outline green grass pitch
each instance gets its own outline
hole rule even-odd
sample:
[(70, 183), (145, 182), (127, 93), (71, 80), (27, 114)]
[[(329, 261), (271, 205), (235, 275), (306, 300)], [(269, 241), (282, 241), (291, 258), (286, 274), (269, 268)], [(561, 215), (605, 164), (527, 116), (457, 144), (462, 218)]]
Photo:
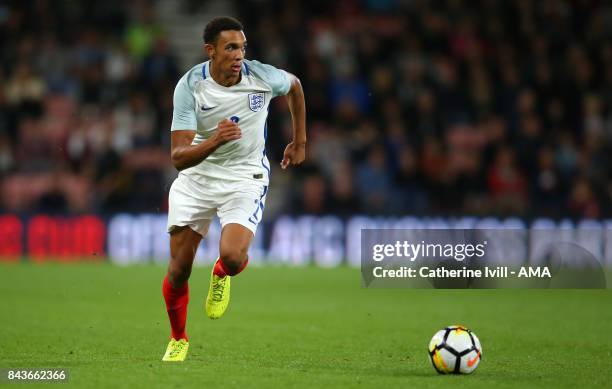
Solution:
[[(359, 270), (344, 268), (335, 269), (268, 267), (251, 267), (232, 282), (232, 302), (224, 317), (214, 322), (204, 316), (203, 303), (208, 286), (210, 268), (195, 268), (190, 281), (191, 297), (187, 327), (190, 338), (190, 350), (186, 363), (161, 363), (169, 333), (165, 308), (161, 294), (161, 282), (166, 268), (156, 265), (119, 267), (108, 264), (54, 265), (24, 264), (0, 265), (0, 368), (29, 368), (60, 367), (70, 369), (69, 387), (205, 387), (269, 387), (277, 388), (300, 387), (374, 387), (457, 388), (608, 387), (612, 379), (612, 290), (374, 290), (361, 288)], [(483, 344), (484, 358), (476, 372), (469, 376), (440, 376), (432, 369), (426, 350), (430, 337), (445, 325), (462, 323), (476, 332)]]

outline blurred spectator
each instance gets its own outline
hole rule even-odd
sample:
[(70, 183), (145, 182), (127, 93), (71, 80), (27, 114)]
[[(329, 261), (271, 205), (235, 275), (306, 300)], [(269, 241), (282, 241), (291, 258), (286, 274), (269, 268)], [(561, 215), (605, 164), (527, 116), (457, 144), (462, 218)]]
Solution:
[(313, 173), (305, 176), (302, 182), (300, 193), (302, 197), (301, 206), (297, 209), (298, 213), (318, 215), (325, 213), (328, 208), (326, 203), (327, 199), (327, 190), (324, 178), (319, 173)]
[(33, 72), (31, 67), (27, 62), (23, 61), (17, 64), (6, 83), (4, 92), (7, 106), (18, 118), (26, 116), (40, 116), (42, 112), (42, 103), (46, 90), (46, 86), (43, 80)]
[(422, 175), (419, 169), (418, 160), (415, 152), (409, 147), (404, 147), (399, 153), (397, 172), (395, 178), (396, 191), (393, 197), (395, 201), (392, 208), (397, 212), (412, 214), (422, 214), (427, 209), (428, 201), (423, 181)]
[(598, 201), (593, 193), (592, 188), (588, 181), (581, 179), (576, 182), (572, 188), (571, 195), (567, 205), (569, 209), (570, 215), (576, 218), (596, 218), (600, 217), (600, 207)]
[(521, 215), (525, 212), (527, 203), (527, 184), (523, 175), (518, 167), (515, 155), (512, 149), (503, 146), (496, 154), (493, 164), (488, 173), (488, 187), (494, 202), (494, 209), (501, 214), (517, 214)]
[(14, 164), (13, 155), (10, 144), (10, 141), (7, 135), (0, 134), (0, 177), (11, 170)]
[(161, 27), (155, 22), (154, 11), (152, 4), (145, 4), (144, 6), (134, 8), (135, 15), (128, 24), (125, 33), (125, 37), (129, 52), (132, 57), (138, 61), (140, 60), (150, 52), (155, 40), (161, 33)]
[(369, 151), (365, 161), (358, 165), (356, 173), (357, 181), (357, 191), (363, 202), (362, 209), (369, 214), (385, 213), (390, 211), (390, 204), (389, 202), (393, 183), (387, 159), (387, 154), (385, 148), (379, 144), (375, 144)]
[(531, 190), (535, 207), (542, 216), (554, 217), (560, 213), (563, 205), (561, 200), (558, 194), (564, 190), (561, 178), (555, 163), (555, 155), (553, 150), (547, 146), (538, 151), (536, 174), (532, 177)]
[(353, 180), (353, 174), (351, 165), (345, 160), (336, 170), (332, 178), (331, 191), (331, 198), (328, 212), (341, 216), (349, 216), (360, 210), (360, 208), (357, 197), (355, 195), (355, 188)]

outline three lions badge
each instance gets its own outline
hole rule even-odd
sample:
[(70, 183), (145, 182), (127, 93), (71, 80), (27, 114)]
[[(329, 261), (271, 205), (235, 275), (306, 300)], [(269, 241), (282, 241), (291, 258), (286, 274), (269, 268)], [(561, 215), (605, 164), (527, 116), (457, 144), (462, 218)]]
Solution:
[(265, 97), (264, 93), (250, 93), (248, 96), (249, 103), (249, 107), (252, 111), (257, 112), (261, 110), (265, 105)]

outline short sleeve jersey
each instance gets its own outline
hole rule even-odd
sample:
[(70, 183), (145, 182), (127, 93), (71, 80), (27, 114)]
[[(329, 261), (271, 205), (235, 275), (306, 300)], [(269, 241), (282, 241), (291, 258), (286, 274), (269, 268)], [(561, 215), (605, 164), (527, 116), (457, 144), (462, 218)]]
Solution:
[(224, 119), (229, 119), (238, 123), (242, 132), (241, 139), (229, 142), (221, 146), (199, 164), (180, 172), (195, 177), (202, 176), (232, 180), (253, 179), (266, 183), (269, 179), (270, 167), (265, 151), (265, 143), (267, 135), (266, 121), (270, 102), (274, 97), (287, 94), (291, 86), (287, 72), (257, 61), (244, 60), (240, 82), (230, 87), (226, 87), (216, 83), (210, 75), (210, 61), (196, 65), (179, 80), (174, 91), (172, 130), (195, 130), (196, 134), (192, 144), (199, 144), (214, 134), (218, 123)]

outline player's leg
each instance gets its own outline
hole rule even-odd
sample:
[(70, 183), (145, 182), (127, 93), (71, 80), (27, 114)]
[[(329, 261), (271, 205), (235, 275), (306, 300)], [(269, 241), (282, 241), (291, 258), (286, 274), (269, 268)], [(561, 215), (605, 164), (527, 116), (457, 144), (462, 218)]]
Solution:
[(171, 327), (171, 339), (166, 352), (162, 360), (167, 361), (181, 361), (185, 359), (189, 345), (187, 334), (185, 330), (189, 297), (189, 291), (188, 282), (196, 252), (202, 236), (187, 226), (173, 228), (170, 234), (170, 246), (171, 256), (167, 274), (163, 281), (162, 290)]
[(206, 310), (207, 314), (212, 320), (221, 317), (227, 308), (230, 298), (231, 277), (239, 274), (246, 266), (248, 262), (248, 250), (254, 236), (254, 232), (240, 224), (236, 223), (229, 223), (224, 226), (222, 230), (219, 248), (219, 256), (213, 268), (209, 290), (206, 302)]
[(218, 198), (223, 199), (218, 204), (218, 214), (222, 228), (219, 250), (220, 255), (212, 271), (209, 291), (206, 301), (206, 313), (210, 318), (215, 319), (223, 315), (229, 303), (231, 278), (241, 272), (248, 262), (247, 253), (252, 240), (263, 215), (268, 188), (266, 184), (250, 180), (237, 182), (233, 181), (219, 181), (217, 186)]
[(180, 175), (172, 184), (169, 194), (168, 222), (167, 227), (170, 234), (170, 250), (171, 256), (166, 277), (163, 282), (162, 290), (171, 327), (171, 339), (163, 359), (165, 361), (183, 361), (186, 355), (188, 346), (188, 339), (185, 329), (189, 296), (188, 280), (190, 275), (197, 248), (203, 236), (207, 234), (209, 224), (214, 215), (215, 209), (210, 203), (205, 195), (189, 177)]
[(164, 279), (163, 290), (172, 329), (172, 337), (176, 339), (187, 338), (185, 327), (187, 307), (189, 296), (188, 281), (191, 271), (197, 248), (202, 238), (202, 236), (187, 226), (175, 228), (171, 233), (170, 238), (170, 248), (171, 256), (166, 277)]
[(248, 250), (254, 235), (251, 230), (237, 223), (231, 223), (224, 226), (221, 235), (219, 251), (220, 255), (218, 262), (218, 276), (228, 275), (233, 276), (241, 272), (246, 266), (248, 262)]
[(193, 263), (198, 246), (203, 236), (194, 231), (188, 226), (181, 226), (174, 229), (170, 234), (170, 252), (171, 256), (168, 268), (167, 278), (172, 287), (179, 288), (186, 284), (191, 273)]

